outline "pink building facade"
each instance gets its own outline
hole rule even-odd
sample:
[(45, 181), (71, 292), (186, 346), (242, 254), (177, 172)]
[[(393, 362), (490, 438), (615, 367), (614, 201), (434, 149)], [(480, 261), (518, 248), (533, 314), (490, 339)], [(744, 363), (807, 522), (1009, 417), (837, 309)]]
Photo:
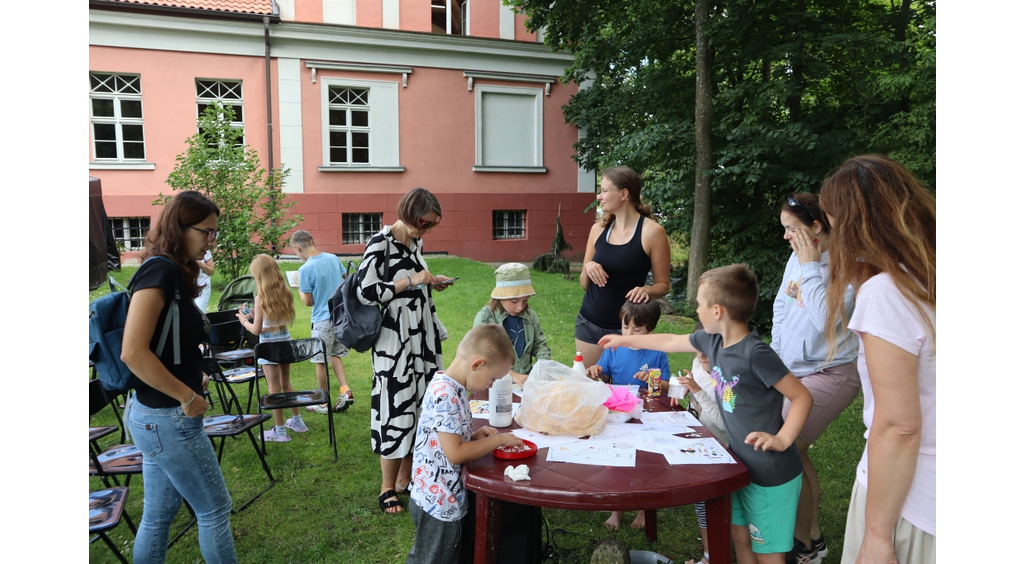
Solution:
[(569, 258), (581, 257), (594, 215), (582, 212), (595, 198), (595, 174), (580, 169), (572, 158), (579, 131), (565, 122), (561, 109), (578, 88), (558, 80), (572, 57), (549, 51), (524, 25), (524, 18), (496, 0), (208, 0), (169, 2), (90, 0), (90, 112), (88, 118), (90, 175), (102, 179), (105, 208), (131, 259), (143, 233), (160, 211), (150, 204), (158, 193), (171, 193), (165, 182), (189, 136), (195, 133), (197, 112), (214, 100), (234, 106), (247, 144), (258, 151), (263, 166), (273, 163), (291, 169), (283, 187), (321, 250), (341, 254), (360, 254), (369, 235), (395, 220), (396, 203), (407, 190), (419, 185), (437, 194), (444, 212), (442, 222), (429, 236), (426, 249), (480, 260), (529, 262), (549, 249), (559, 208), (565, 237), (574, 248)]

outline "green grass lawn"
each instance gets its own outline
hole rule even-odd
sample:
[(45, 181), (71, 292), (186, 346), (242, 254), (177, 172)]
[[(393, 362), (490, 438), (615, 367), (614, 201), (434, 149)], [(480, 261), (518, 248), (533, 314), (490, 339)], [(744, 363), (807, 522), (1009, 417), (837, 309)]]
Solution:
[[(268, 462), (278, 484), (253, 504), (230, 518), (240, 562), (403, 562), (416, 532), (407, 512), (394, 517), (380, 513), (376, 500), (380, 483), (379, 458), (371, 452), (369, 426), (371, 370), (369, 353), (351, 353), (344, 361), (349, 382), (357, 401), (348, 411), (334, 416), (339, 442), (339, 461), (332, 464), (325, 416), (303, 413), (311, 432), (301, 435), (291, 432), (291, 443), (268, 443)], [(692, 506), (659, 511), (659, 542), (649, 543), (639, 530), (608, 531), (602, 524), (609, 514), (543, 509), (543, 540), (556, 562), (589, 562), (591, 549), (605, 537), (619, 538), (635, 550), (654, 550), (681, 563), (700, 556), (702, 549)], [(842, 534), (855, 467), (863, 447), (860, 396), (810, 449), (822, 483), (821, 521), (831, 549), (825, 563), (839, 563), (842, 547)], [(470, 329), (476, 312), (487, 303), (494, 283), (493, 269), (486, 264), (454, 257), (428, 257), (431, 273), (461, 277), (449, 290), (434, 294), (438, 314), (451, 336), (444, 344), (445, 356), (450, 359), (460, 338)], [(540, 317), (554, 359), (571, 366), (574, 353), (574, 321), (583, 296), (579, 283), (554, 274), (532, 273), (532, 282), (538, 294), (529, 301)], [(266, 485), (266, 477), (247, 438), (239, 438), (226, 444), (222, 468), (236, 507)], [(194, 562), (202, 560), (194, 527), (168, 553), (168, 562)], [(312, 365), (306, 362), (290, 368), (295, 389), (309, 389), (317, 386)], [(127, 510), (137, 526), (142, 514), (142, 477), (132, 478)], [(685, 333), (692, 331), (694, 321), (685, 317), (663, 316), (656, 332)], [(309, 337), (309, 309), (295, 296), (297, 319), (291, 327), (292, 338)], [(106, 546), (99, 541), (90, 547), (90, 562), (117, 562)], [(111, 533), (112, 538), (130, 554), (132, 537), (123, 523)], [(691, 366), (691, 354), (669, 354), (672, 372)], [(214, 277), (210, 308), (214, 310), (226, 282), (218, 272)], [(92, 425), (114, 424), (109, 408), (90, 420)], [(114, 276), (124, 285), (136, 269), (126, 267)], [(171, 534), (188, 522), (188, 513), (182, 508)], [(102, 489), (100, 479), (90, 478), (90, 490)], [(297, 270), (300, 264), (286, 261), (283, 270)], [(105, 286), (90, 293), (90, 300), (106, 292)], [(245, 402), (245, 390), (240, 386), (235, 389)], [(211, 412), (222, 413), (220, 404), (213, 404)], [(627, 513), (624, 524), (632, 520), (632, 513)]]

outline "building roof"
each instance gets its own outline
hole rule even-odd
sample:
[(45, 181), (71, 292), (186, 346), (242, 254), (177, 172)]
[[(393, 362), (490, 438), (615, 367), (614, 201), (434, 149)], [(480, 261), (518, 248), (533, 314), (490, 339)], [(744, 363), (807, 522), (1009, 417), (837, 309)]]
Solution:
[(128, 6), (135, 5), (150, 7), (158, 7), (201, 10), (215, 12), (227, 12), (243, 14), (273, 15), (273, 0), (267, 0), (142, 0), (105, 0), (105, 3)]

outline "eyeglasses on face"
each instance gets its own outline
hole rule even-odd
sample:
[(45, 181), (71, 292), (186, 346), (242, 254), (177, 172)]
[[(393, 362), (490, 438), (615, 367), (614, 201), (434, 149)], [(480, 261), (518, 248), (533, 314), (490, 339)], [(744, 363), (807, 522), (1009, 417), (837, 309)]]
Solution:
[(219, 230), (211, 229), (210, 230), (199, 228), (195, 226), (188, 226), (189, 228), (203, 233), (206, 235), (207, 241), (211, 243), (216, 241), (219, 236)]
[(418, 217), (418, 230), (425, 231), (431, 229), (436, 226), (440, 223), (440, 218), (436, 221), (431, 222)]

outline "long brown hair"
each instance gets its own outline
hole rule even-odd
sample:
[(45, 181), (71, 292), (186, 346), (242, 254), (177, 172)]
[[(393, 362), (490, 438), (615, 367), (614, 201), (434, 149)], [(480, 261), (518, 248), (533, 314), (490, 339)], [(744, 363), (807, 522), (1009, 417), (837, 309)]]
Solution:
[[(607, 178), (617, 189), (627, 191), (629, 201), (633, 204), (635, 208), (641, 215), (653, 220), (653, 214), (650, 207), (642, 203), (641, 196), (642, 184), (642, 180), (639, 175), (628, 166), (618, 166), (605, 170), (602, 174), (602, 178)], [(605, 228), (611, 220), (613, 214), (604, 214), (598, 223)]]
[(220, 210), (216, 204), (198, 191), (183, 191), (174, 196), (161, 212), (156, 226), (150, 229), (145, 241), (145, 249), (140, 257), (144, 260), (151, 256), (163, 256), (175, 263), (179, 270), (182, 294), (193, 298), (198, 297), (200, 291), (196, 279), (200, 270), (195, 258), (188, 255), (185, 243), (184, 230), (205, 220), (212, 214), (219, 216)]
[(272, 324), (289, 325), (294, 321), (296, 315), (293, 302), (293, 295), (281, 270), (273, 258), (265, 254), (258, 254), (253, 259), (250, 265), (250, 272), (252, 273), (260, 303), (261, 311), (263, 318)]
[[(935, 309), (936, 301), (936, 200), (903, 165), (883, 155), (873, 154), (850, 158), (823, 184), (820, 197), (821, 209), (832, 218), (830, 273), (826, 294), (828, 314), (826, 326), (834, 326), (841, 315), (844, 329), (848, 321), (843, 304), (847, 285), (854, 284), (856, 288), (871, 277), (883, 272), (889, 275), (902, 294), (913, 303), (934, 336), (935, 328), (928, 315), (927, 308)], [(836, 334), (828, 331), (827, 336), (831, 351), (836, 348)]]

